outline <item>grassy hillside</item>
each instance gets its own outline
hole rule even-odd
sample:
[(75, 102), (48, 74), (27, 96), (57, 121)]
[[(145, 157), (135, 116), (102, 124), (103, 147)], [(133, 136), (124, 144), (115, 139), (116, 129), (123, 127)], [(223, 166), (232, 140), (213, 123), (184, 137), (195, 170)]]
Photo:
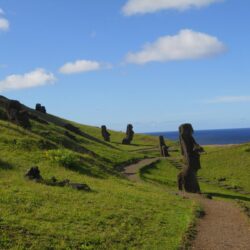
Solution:
[[(120, 145), (124, 134), (112, 131), (111, 143), (103, 142), (99, 128), (72, 123), (54, 116), (40, 113), (24, 107), (31, 113), (40, 119), (31, 120), (31, 129), (27, 130), (6, 121), (5, 107), (6, 99), (0, 96), (0, 239), (0, 249), (176, 249), (180, 246), (183, 236), (194, 217), (194, 212), (198, 206), (191, 201), (184, 200), (165, 188), (147, 183), (133, 183), (123, 178), (118, 170), (126, 164), (148, 157), (158, 155), (157, 145), (159, 141), (153, 137), (142, 135), (136, 135), (132, 146)], [(69, 179), (73, 182), (85, 183), (91, 188), (91, 192), (80, 191), (67, 187), (50, 186), (28, 180), (24, 176), (25, 172), (32, 166), (38, 166), (44, 179), (49, 179), (54, 176), (59, 180)], [(68, 122), (80, 128), (81, 134), (71, 132), (64, 128)]]
[[(237, 202), (242, 206), (249, 216), (250, 214), (250, 154), (249, 152), (250, 144), (241, 145), (218, 147), (205, 147), (207, 154), (202, 155), (201, 162), (202, 167), (198, 174), (202, 192), (212, 195), (216, 199), (225, 199), (230, 201)], [(169, 189), (176, 190), (176, 176), (181, 171), (177, 168), (181, 165), (181, 158), (179, 153), (174, 153), (170, 159), (161, 160), (161, 161), (150, 168), (146, 167), (141, 170), (141, 177), (150, 182), (159, 183), (163, 186), (165, 186)]]

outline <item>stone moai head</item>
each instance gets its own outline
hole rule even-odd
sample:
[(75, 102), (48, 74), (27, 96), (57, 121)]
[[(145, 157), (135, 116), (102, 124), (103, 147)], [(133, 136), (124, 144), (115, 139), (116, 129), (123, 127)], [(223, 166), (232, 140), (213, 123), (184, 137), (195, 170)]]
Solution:
[(128, 124), (127, 127), (127, 133), (126, 131), (127, 134), (131, 132), (132, 130), (133, 132), (133, 128), (132, 124)]
[(182, 124), (179, 128), (179, 132), (180, 136), (186, 136), (184, 137), (191, 136), (192, 136), (194, 131), (192, 125), (187, 123), (186, 124)]
[(36, 111), (40, 111), (42, 106), (40, 105), (42, 104), (38, 103), (36, 105), (36, 109), (35, 107)]
[(126, 133), (126, 137), (124, 138), (122, 143), (124, 144), (128, 144), (129, 145), (133, 139), (134, 135), (133, 127), (132, 124), (128, 124), (127, 127)]
[(159, 141), (161, 146), (164, 145), (165, 145), (165, 141), (163, 136), (159, 136)]
[(43, 106), (39, 103), (37, 103), (36, 106), (36, 111), (38, 111), (42, 113), (45, 113), (46, 115), (46, 110), (45, 106)]
[(163, 136), (159, 136), (160, 151), (162, 157), (168, 157), (170, 156), (168, 152), (168, 147), (165, 143), (164, 137)]
[(107, 130), (107, 127), (104, 125), (102, 125), (101, 128), (101, 132), (104, 139), (104, 140), (109, 142), (110, 140), (110, 134)]
[(45, 106), (42, 106), (41, 108), (41, 112), (45, 114), (46, 114), (46, 110)]

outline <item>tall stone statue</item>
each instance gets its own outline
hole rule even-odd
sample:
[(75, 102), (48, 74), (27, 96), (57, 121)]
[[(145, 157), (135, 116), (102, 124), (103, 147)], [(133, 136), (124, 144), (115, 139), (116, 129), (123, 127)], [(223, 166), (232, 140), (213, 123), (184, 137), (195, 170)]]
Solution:
[(160, 153), (162, 157), (169, 157), (168, 148), (169, 148), (165, 143), (164, 137), (163, 136), (159, 136), (159, 143), (160, 149)]
[(21, 103), (15, 100), (10, 100), (6, 105), (6, 111), (9, 122), (10, 121), (25, 128), (29, 128), (31, 125), (29, 120), (29, 116), (28, 112), (24, 109)]
[(205, 151), (204, 150), (195, 140), (193, 137), (193, 128), (191, 124), (184, 124), (179, 127), (179, 136), (180, 140), (181, 152), (182, 153), (185, 166), (182, 171), (178, 176), (178, 184), (179, 190), (183, 190), (183, 185), (186, 192), (196, 193), (200, 193), (200, 187), (197, 178), (197, 173), (200, 168), (201, 168), (200, 163), (200, 154)]
[(110, 142), (110, 136), (111, 136), (109, 132), (107, 130), (106, 126), (104, 125), (102, 126), (101, 127), (101, 131), (103, 138), (106, 142)]
[(126, 137), (123, 139), (122, 144), (129, 145), (130, 145), (133, 139), (134, 135), (133, 126), (130, 124), (128, 124), (126, 133)]

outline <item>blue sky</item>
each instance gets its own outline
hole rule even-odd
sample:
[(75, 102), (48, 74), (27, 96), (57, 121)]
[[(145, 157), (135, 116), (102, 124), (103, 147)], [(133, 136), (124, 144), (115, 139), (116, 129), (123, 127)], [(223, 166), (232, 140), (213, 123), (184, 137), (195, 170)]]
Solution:
[(125, 129), (127, 123), (133, 123), (137, 132), (176, 130), (180, 123), (191, 122), (195, 129), (229, 128), (250, 127), (249, 105), (250, 101), (250, 43), (249, 22), (250, 2), (245, 0), (184, 0), (66, 0), (0, 0), (0, 94), (13, 99), (17, 99), (29, 106), (34, 107), (37, 102), (44, 104), (49, 112), (81, 123), (99, 126), (105, 124), (110, 128), (121, 130)]

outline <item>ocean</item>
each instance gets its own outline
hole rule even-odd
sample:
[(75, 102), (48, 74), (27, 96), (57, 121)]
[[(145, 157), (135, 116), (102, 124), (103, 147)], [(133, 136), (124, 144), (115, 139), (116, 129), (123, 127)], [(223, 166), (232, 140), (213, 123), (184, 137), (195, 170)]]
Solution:
[[(228, 129), (206, 130), (196, 130), (194, 133), (194, 137), (199, 144), (202, 145), (221, 145), (234, 144), (238, 144), (250, 142), (250, 128), (244, 128), (242, 129)], [(174, 140), (178, 140), (179, 136), (178, 132), (153, 132), (151, 133), (146, 133), (154, 136), (158, 136), (162, 135), (163, 136), (167, 139)]]

